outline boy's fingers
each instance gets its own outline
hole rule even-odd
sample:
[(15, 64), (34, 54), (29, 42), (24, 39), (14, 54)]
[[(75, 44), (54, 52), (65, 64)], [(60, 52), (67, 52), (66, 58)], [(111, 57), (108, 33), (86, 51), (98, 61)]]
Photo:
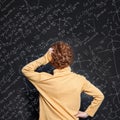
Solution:
[(49, 48), (50, 53), (54, 52), (53, 51), (53, 48)]
[(79, 112), (73, 116), (78, 117), (79, 117)]

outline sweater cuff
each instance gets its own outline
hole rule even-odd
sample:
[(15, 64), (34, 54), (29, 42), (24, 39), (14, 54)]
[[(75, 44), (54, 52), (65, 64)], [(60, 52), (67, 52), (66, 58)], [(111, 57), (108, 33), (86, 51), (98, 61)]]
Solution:
[(95, 115), (96, 111), (97, 110), (92, 110), (88, 108), (85, 112), (89, 115), (87, 116), (93, 117)]

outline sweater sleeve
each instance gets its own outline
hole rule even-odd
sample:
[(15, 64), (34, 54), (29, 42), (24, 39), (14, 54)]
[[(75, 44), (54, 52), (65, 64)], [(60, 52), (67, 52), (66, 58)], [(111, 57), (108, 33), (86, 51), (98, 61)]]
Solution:
[(93, 99), (91, 103), (85, 111), (89, 116), (93, 117), (97, 111), (104, 99), (104, 95), (103, 94), (100, 90), (87, 80), (84, 78), (83, 92), (93, 97)]
[(36, 82), (40, 80), (41, 78), (41, 73), (35, 71), (37, 68), (48, 63), (51, 59), (51, 54), (50, 56), (49, 50), (45, 55), (39, 58), (38, 59), (31, 62), (26, 65), (22, 68), (22, 72), (24, 75), (25, 76), (30, 80)]

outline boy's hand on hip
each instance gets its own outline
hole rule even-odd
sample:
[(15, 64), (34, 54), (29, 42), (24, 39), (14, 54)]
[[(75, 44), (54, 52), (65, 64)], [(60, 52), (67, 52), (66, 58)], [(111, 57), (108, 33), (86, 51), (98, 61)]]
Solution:
[(88, 114), (86, 112), (80, 111), (75, 115), (77, 118), (87, 118), (88, 116)]

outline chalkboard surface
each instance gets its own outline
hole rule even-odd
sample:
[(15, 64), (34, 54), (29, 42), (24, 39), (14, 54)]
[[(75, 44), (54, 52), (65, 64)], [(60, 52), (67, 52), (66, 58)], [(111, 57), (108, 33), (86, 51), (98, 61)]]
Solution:
[[(69, 43), (73, 47), (75, 55), (74, 62), (71, 67), (73, 71), (86, 76), (86, 78), (99, 88), (105, 95), (105, 99), (99, 110), (97, 112), (94, 118), (88, 118), (85, 120), (120, 120), (120, 77), (120, 0), (0, 0), (0, 120), (38, 120), (39, 115), (38, 114), (39, 109), (38, 108), (39, 105), (38, 98), (39, 93), (29, 81), (23, 76), (21, 72), (21, 68), (29, 62), (38, 58), (44, 54), (52, 43), (59, 40), (62, 40)], [(89, 96), (82, 94), (82, 109), (84, 110), (90, 102), (91, 98)], [(47, 65), (37, 70), (42, 71), (52, 72), (53, 68), (49, 65)]]

